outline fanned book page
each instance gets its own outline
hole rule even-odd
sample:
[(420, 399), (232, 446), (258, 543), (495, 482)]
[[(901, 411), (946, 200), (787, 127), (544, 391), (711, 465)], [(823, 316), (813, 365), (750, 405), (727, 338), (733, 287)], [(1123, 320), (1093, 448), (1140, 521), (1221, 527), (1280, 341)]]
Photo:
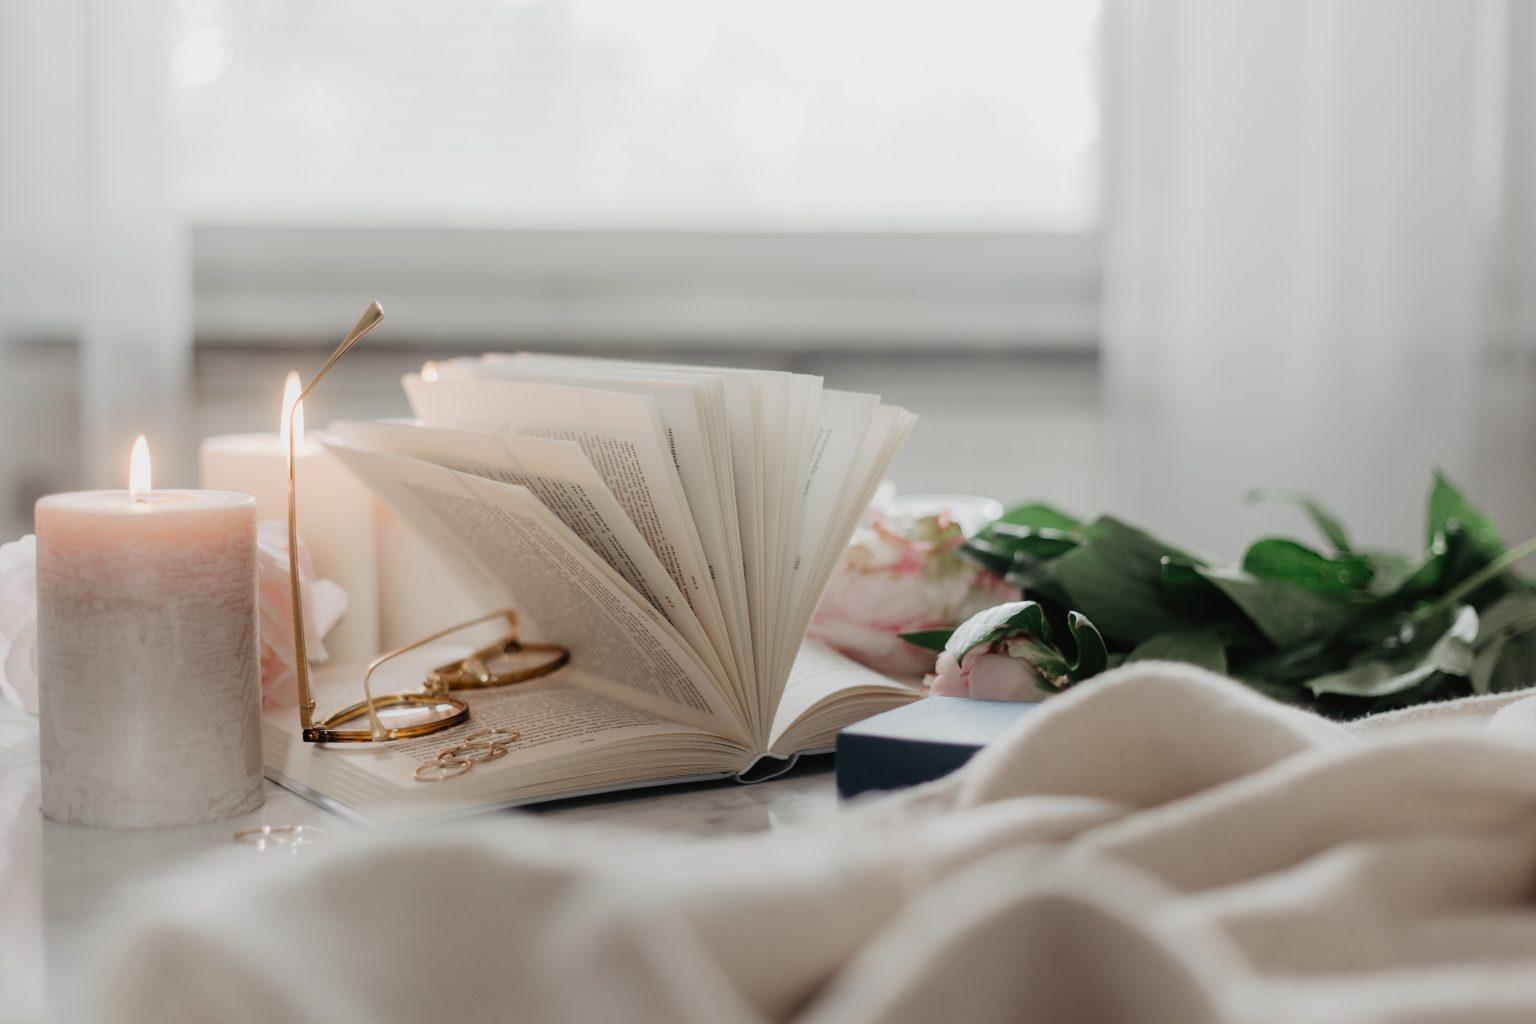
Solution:
[[(470, 723), (421, 740), (316, 749), (299, 742), (291, 711), (268, 713), (267, 770), (278, 781), (366, 820), (395, 821), (607, 790), (711, 777), (768, 775), (804, 751), (828, 748), (839, 727), (914, 699), (916, 687), (880, 676), (824, 648), (802, 645), (806, 627), (839, 557), (915, 419), (873, 396), (826, 389), (818, 376), (518, 353), (443, 362), (432, 380), (413, 374), (403, 381), (415, 420), (337, 423), (327, 443), (336, 456), (434, 550), (483, 609), (516, 608), (525, 638), (564, 645), (571, 664), (540, 681), (472, 693)], [(414, 767), (475, 729), (504, 724), (522, 733), (507, 756), (442, 783), (415, 782)], [(438, 645), (386, 666), (396, 689), (413, 689), (427, 669), (462, 655), (461, 648)], [(336, 706), (354, 700), (361, 667), (340, 667), (326, 673)]]

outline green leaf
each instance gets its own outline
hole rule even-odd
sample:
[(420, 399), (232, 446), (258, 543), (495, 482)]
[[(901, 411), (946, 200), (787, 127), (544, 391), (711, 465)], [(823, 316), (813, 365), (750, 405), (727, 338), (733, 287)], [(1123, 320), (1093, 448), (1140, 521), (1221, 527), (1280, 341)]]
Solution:
[(974, 647), (991, 643), (1006, 636), (1021, 634), (1042, 641), (1049, 641), (1049, 627), (1042, 608), (1035, 601), (1018, 601), (1002, 604), (978, 613), (957, 628), (946, 643), (944, 650), (960, 659)]
[(1413, 559), (1391, 552), (1371, 550), (1360, 553), (1360, 557), (1364, 559), (1371, 569), (1372, 577), (1368, 590), (1371, 595), (1379, 598), (1389, 596), (1399, 591), (1402, 587), (1414, 574), (1417, 567)]
[(1217, 629), (1200, 628), (1169, 632), (1157, 635), (1136, 646), (1126, 657), (1127, 662), (1154, 660), (1183, 662), (1196, 665), (1223, 674), (1227, 671), (1227, 660), (1224, 646)]
[(1245, 685), (1254, 690), (1279, 702), (1297, 705), (1302, 705), (1310, 703), (1309, 696), (1304, 688), (1260, 679), (1250, 679), (1244, 676), (1240, 681)]
[(1077, 654), (1071, 666), (1071, 677), (1075, 683), (1103, 672), (1108, 666), (1108, 652), (1102, 636), (1094, 625), (1087, 617), (1076, 611), (1069, 611), (1067, 619), (1069, 632), (1076, 642)]
[(985, 538), (995, 550), (1006, 551), (1015, 556), (1021, 552), (1038, 559), (1051, 559), (1080, 545), (1078, 534), (1053, 528), (1037, 528), (1020, 526), (1004, 523), (995, 523), (986, 530)]
[(934, 629), (899, 634), (901, 639), (916, 646), (935, 651), (942, 652), (954, 631), (953, 629)]
[[(1454, 585), (1435, 596), (1433, 601), (1415, 610), (1415, 616), (1420, 619), (1432, 616), (1464, 600), (1471, 600), (1476, 606), (1487, 602), (1489, 594), (1530, 592), (1532, 584), (1512, 571), (1515, 565), (1536, 553), (1536, 538), (1531, 538), (1515, 548), (1507, 551), (1467, 572), (1457, 574), (1454, 568), (1445, 569), (1446, 583), (1455, 580)], [(1465, 537), (1462, 533), (1453, 533), (1448, 536), (1454, 542)], [(1480, 592), (1485, 595), (1481, 603), (1477, 597)], [(1458, 546), (1452, 543), (1452, 551)]]
[(1474, 668), (1473, 644), (1478, 634), (1478, 614), (1471, 606), (1463, 606), (1456, 613), (1445, 630), (1439, 634), (1423, 634), (1398, 649), (1386, 648), (1365, 652), (1345, 669), (1313, 678), (1306, 685), (1314, 695), (1334, 694), (1353, 697), (1381, 697), (1399, 693), (1424, 683), (1437, 674), (1468, 677)]
[(1101, 517), (1083, 529), (1083, 545), (1043, 565), (1065, 596), (1065, 604), (1090, 618), (1106, 638), (1116, 645), (1129, 647), (1151, 636), (1187, 625), (1166, 603), (1162, 587), (1162, 561), (1165, 557), (1198, 564), (1201, 560), (1110, 517)]
[(949, 639), (944, 651), (961, 660), (974, 648), (995, 644), (997, 650), (1009, 657), (1026, 662), (1038, 673), (1043, 685), (1049, 690), (1059, 690), (1086, 676), (1102, 670), (1107, 654), (1092, 625), (1080, 616), (1068, 615), (1069, 627), (1079, 646), (1078, 660), (1072, 663), (1049, 641), (1050, 628), (1043, 609), (1035, 601), (1018, 601), (1000, 605), (977, 614), (960, 626)]
[(1296, 505), (1308, 514), (1314, 524), (1338, 553), (1350, 553), (1352, 549), (1348, 536), (1341, 523), (1335, 516), (1315, 501), (1299, 493), (1279, 490), (1255, 489), (1246, 496), (1249, 502), (1281, 502)]
[(1479, 647), (1476, 651), (1470, 677), (1473, 692), (1479, 694), (1494, 693), (1493, 686), (1494, 677), (1508, 639), (1504, 636), (1499, 636), (1487, 645)]
[(1496, 640), (1526, 632), (1536, 627), (1536, 593), (1527, 590), (1510, 593), (1500, 598), (1479, 613), (1479, 630), (1476, 645), (1483, 647)]
[(1021, 590), (1026, 598), (1048, 601), (1063, 607), (1066, 603), (1066, 596), (1052, 575), (1046, 562), (1019, 551), (1015, 554), (1009, 568), (1002, 574), (1005, 582)]
[(1475, 645), (1476, 655), (1471, 674), (1473, 692), (1486, 693), (1523, 689), (1536, 684), (1536, 595), (1524, 589), (1502, 597), (1480, 613), (1479, 630)]
[(968, 539), (959, 550), (964, 557), (996, 576), (1003, 576), (1009, 572), (1014, 560), (1012, 551), (985, 538), (979, 536)]
[(1336, 597), (1321, 594), (1286, 583), (1255, 577), (1240, 571), (1196, 566), (1197, 573), (1228, 597), (1270, 642), (1280, 648), (1328, 638), (1349, 625), (1359, 612), (1358, 608)]
[(1328, 641), (1314, 641), (1263, 654), (1248, 660), (1240, 666), (1234, 666), (1234, 674), (1252, 684), (1263, 683), (1296, 689), (1307, 680), (1334, 671), (1344, 664), (1347, 654), (1340, 654), (1340, 648)]
[[(1475, 691), (1495, 693), (1526, 689), (1536, 684), (1536, 632), (1506, 635), (1478, 653), (1473, 669), (1472, 682)], [(1489, 658), (1493, 658), (1491, 666), (1484, 668), (1480, 679), (1480, 669)]]
[(1050, 506), (1040, 503), (1030, 503), (1011, 508), (981, 532), (985, 535), (994, 525), (1003, 524), (1038, 529), (1051, 529), (1065, 531), (1076, 531), (1083, 525), (1079, 520)]
[(1209, 625), (1219, 621), (1231, 623), (1248, 621), (1241, 611), (1212, 583), (1202, 575), (1200, 566), (1165, 558), (1160, 568), (1160, 583), (1163, 593), (1164, 604), (1185, 620)]
[(1450, 545), (1445, 535), (1441, 534), (1435, 536), (1424, 556), (1417, 564), (1412, 565), (1399, 586), (1390, 596), (1393, 601), (1402, 604), (1438, 592), (1445, 583), (1447, 557)]
[(1360, 591), (1370, 583), (1374, 573), (1372, 565), (1367, 559), (1352, 555), (1330, 558), (1294, 541), (1276, 538), (1258, 540), (1247, 549), (1242, 562), (1242, 569), (1253, 576), (1283, 582), (1321, 593), (1345, 595)]
[(1491, 520), (1467, 500), (1462, 491), (1437, 470), (1428, 503), (1426, 546), (1433, 547), (1435, 538), (1459, 532), (1467, 537), (1476, 552), (1486, 561), (1495, 558), (1505, 550), (1505, 545)]
[(999, 652), (1010, 658), (1023, 661), (1035, 670), (1045, 690), (1057, 693), (1073, 684), (1070, 667), (1064, 656), (1053, 645), (1029, 636), (1022, 636), (1001, 640), (998, 645)]

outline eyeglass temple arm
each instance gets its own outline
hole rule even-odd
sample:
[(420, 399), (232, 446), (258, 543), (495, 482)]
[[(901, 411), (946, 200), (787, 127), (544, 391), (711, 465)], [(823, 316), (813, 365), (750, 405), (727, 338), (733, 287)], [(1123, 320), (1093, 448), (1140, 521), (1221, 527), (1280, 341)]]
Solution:
[[(380, 304), (375, 300), (367, 308), (318, 372), (302, 390), (288, 413), (288, 527), (290, 588), (300, 722), (304, 730), (312, 729), (316, 704), (311, 694), (298, 562), (295, 419), (303, 401), (346, 352), (382, 321), (383, 313)], [(383, 732), (369, 694), (368, 709), (371, 728), (376, 736)]]

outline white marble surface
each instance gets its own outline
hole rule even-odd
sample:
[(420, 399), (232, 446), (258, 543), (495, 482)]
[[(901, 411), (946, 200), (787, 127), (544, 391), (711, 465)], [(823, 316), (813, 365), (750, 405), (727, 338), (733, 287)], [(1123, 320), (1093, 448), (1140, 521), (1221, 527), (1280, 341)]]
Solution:
[[(38, 741), (35, 720), (0, 701), (0, 1022), (49, 1020), (48, 1008), (83, 987), (79, 946), (126, 887), (171, 875), (190, 861), (212, 851), (232, 848), (234, 831), (256, 825), (307, 824), (324, 828), (328, 845), (347, 842), (361, 834), (358, 828), (267, 782), (264, 808), (228, 821), (196, 826), (137, 831), (102, 830), (45, 821), (39, 813)], [(505, 814), (534, 813), (553, 819), (699, 834), (760, 831), (836, 814), (838, 805), (829, 760), (823, 757), (790, 775), (758, 786), (717, 783), (569, 802)], [(253, 857), (303, 857), (304, 850), (238, 848)]]

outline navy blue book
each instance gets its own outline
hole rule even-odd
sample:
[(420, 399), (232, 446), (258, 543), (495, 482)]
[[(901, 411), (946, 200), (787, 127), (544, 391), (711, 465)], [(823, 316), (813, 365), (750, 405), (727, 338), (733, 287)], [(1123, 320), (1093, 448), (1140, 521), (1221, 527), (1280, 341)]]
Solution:
[(947, 697), (930, 697), (875, 716), (839, 731), (836, 746), (836, 773), (839, 792), (845, 798), (869, 791), (900, 789), (943, 777), (966, 763), (976, 752), (1011, 729), (1021, 718), (1035, 710), (1038, 704), (976, 700)]

